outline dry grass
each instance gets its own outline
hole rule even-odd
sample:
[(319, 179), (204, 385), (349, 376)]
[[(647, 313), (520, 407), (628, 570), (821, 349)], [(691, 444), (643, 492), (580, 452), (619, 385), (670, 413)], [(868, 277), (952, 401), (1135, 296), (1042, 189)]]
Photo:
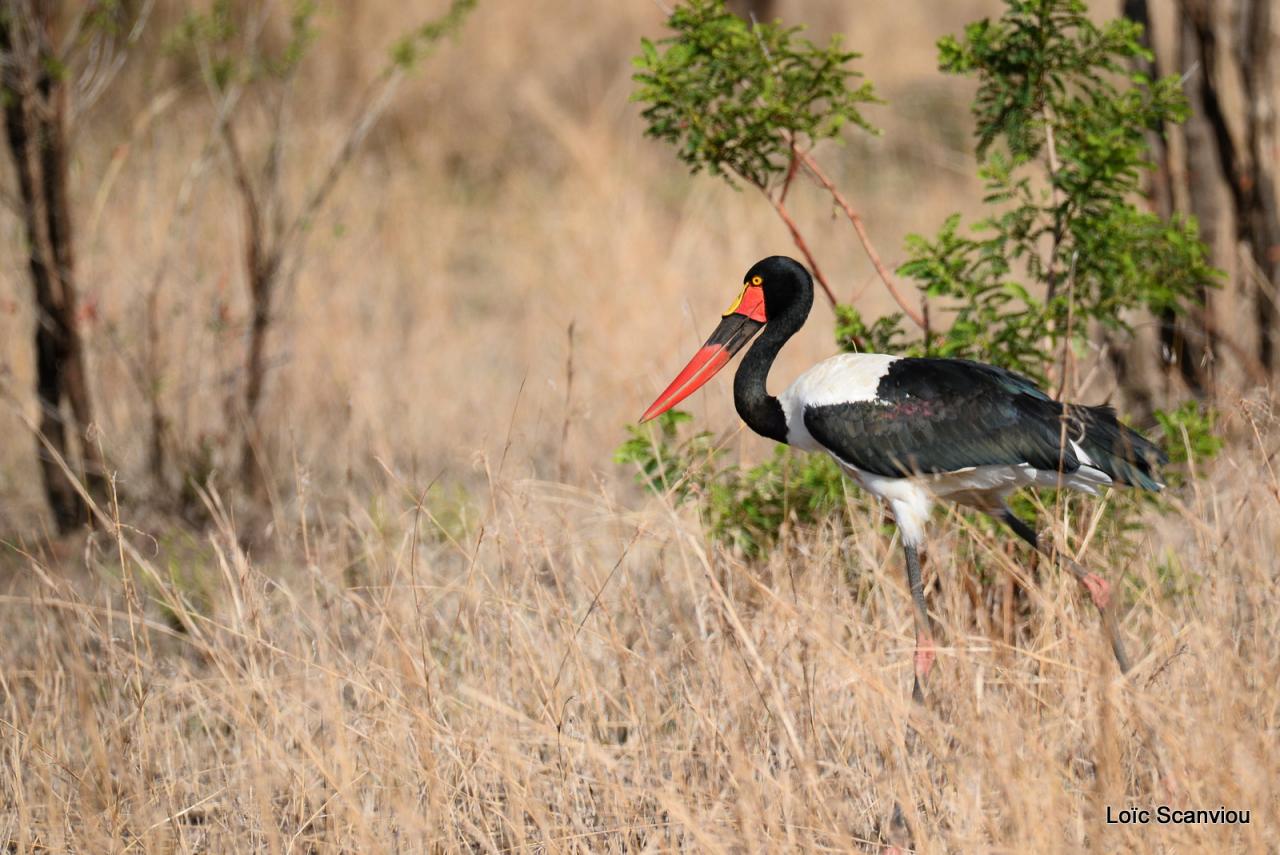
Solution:
[[(407, 484), (336, 517), (315, 511), (303, 490), (281, 513), (276, 558), (260, 565), (238, 548), (233, 526), (223, 518), (209, 536), (162, 544), (163, 563), (145, 558), (153, 544), (126, 529), (120, 536), (140, 553), (130, 558), (105, 536), (85, 546), (93, 580), (68, 581), (33, 555), (26, 568), (34, 580), (4, 599), (3, 752), (7, 794), (0, 832), (17, 851), (569, 851), (821, 851), (871, 845), (897, 802), (909, 813), (921, 851), (1275, 851), (1280, 765), (1280, 606), (1273, 549), (1280, 536), (1275, 480), (1259, 471), (1260, 455), (1244, 446), (1218, 463), (1210, 486), (1175, 498), (1168, 520), (1152, 520), (1132, 556), (1095, 542), (1085, 559), (1124, 573), (1134, 597), (1123, 628), (1140, 660), (1130, 678), (1118, 679), (1092, 610), (1067, 576), (1042, 570), (1014, 650), (992, 640), (986, 604), (975, 610), (962, 581), (974, 571), (954, 558), (958, 540), (976, 537), (998, 566), (1022, 575), (1024, 558), (951, 522), (931, 553), (944, 590), (932, 597), (946, 639), (927, 711), (909, 702), (910, 609), (895, 547), (864, 519), (840, 519), (788, 541), (764, 566), (748, 565), (708, 546), (695, 521), (654, 502), (640, 512), (619, 509), (611, 492), (495, 476), (478, 517), (446, 533)], [(1135, 804), (1250, 809), (1251, 825), (1126, 829), (1103, 824), (1104, 810)]]
[[(431, 61), (319, 223), (281, 320), (268, 413), (279, 488), (265, 514), (209, 492), (196, 501), (208, 525), (186, 527), (147, 503), (145, 395), (137, 375), (145, 291), (166, 252), (178, 259), (159, 287), (164, 324), (161, 385), (175, 467), (226, 466), (222, 399), (237, 380), (245, 310), (237, 251), (238, 213), (217, 163), (194, 173), (195, 207), (175, 221), (174, 197), (204, 143), (209, 117), (188, 97), (136, 134), (103, 109), (88, 119), (104, 143), (84, 146), (77, 187), (89, 211), (110, 157), (124, 158), (100, 220), (85, 224), (78, 252), (97, 317), (90, 334), (105, 450), (118, 467), (123, 510), (102, 509), (109, 523), (85, 541), (53, 543), (40, 535), (39, 494), (22, 414), (0, 406), (0, 522), (6, 544), (0, 614), (0, 836), (12, 851), (805, 851), (874, 848), (896, 803), (907, 813), (922, 851), (1277, 851), (1280, 847), (1280, 562), (1280, 489), (1274, 469), (1275, 420), (1255, 398), (1228, 407), (1229, 448), (1196, 487), (1178, 491), (1129, 546), (1090, 540), (1084, 561), (1131, 584), (1123, 627), (1138, 664), (1131, 678), (1118, 679), (1093, 614), (1069, 578), (1042, 567), (1006, 644), (990, 603), (969, 596), (974, 548), (990, 566), (1026, 576), (1029, 557), (950, 518), (939, 521), (929, 563), (940, 582), (931, 599), (946, 640), (926, 711), (909, 703), (911, 618), (897, 547), (872, 520), (850, 515), (789, 536), (767, 563), (746, 563), (708, 543), (691, 511), (640, 497), (609, 457), (622, 431), (703, 336), (746, 265), (789, 244), (763, 201), (681, 174), (669, 153), (639, 137), (625, 58), (661, 21), (652, 3), (573, 2), (483, 5), (460, 39)], [(818, 29), (843, 29), (891, 104), (873, 116), (887, 134), (820, 153), (856, 199), (889, 262), (909, 230), (930, 231), (946, 213), (976, 204), (963, 137), (967, 88), (933, 73), (931, 40), (996, 4), (843, 4), (804, 4)], [(394, 3), (345, 10), (337, 63), (316, 63), (289, 154), (290, 186), (299, 193), (350, 111), (349, 92), (376, 67), (379, 46), (416, 17)], [(794, 200), (842, 289), (871, 310), (884, 304), (867, 262), (816, 193)], [(1135, 804), (1251, 809), (1248, 827), (1106, 826), (1105, 809)], [(0, 301), (0, 361), (18, 391), (30, 387), (29, 305)], [(783, 356), (779, 379), (830, 352), (825, 308)], [(736, 425), (726, 382), (689, 402), (708, 425)], [(1059, 528), (1077, 546), (1097, 505), (1083, 502)], [(26, 295), (18, 264), (3, 268), (0, 295)], [(768, 444), (740, 433), (731, 444), (747, 460), (768, 452)], [(569, 321), (575, 321), (573, 390), (565, 388)], [(17, 224), (9, 217), (2, 252), (20, 258)]]

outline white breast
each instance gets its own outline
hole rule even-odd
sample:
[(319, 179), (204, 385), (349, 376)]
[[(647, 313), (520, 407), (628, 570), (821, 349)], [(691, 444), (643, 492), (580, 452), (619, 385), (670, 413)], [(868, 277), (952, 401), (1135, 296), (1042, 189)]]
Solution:
[(818, 363), (799, 376), (779, 397), (788, 426), (788, 444), (801, 450), (815, 451), (826, 450), (812, 438), (804, 424), (804, 407), (868, 401), (874, 400), (879, 383), (892, 363), (901, 357), (882, 354), (840, 354)]

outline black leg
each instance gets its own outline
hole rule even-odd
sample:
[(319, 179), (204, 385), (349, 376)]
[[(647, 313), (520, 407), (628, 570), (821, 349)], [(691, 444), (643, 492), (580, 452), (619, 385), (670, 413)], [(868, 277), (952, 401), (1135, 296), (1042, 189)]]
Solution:
[(997, 516), (1018, 536), (1042, 554), (1066, 567), (1088, 591), (1102, 618), (1104, 633), (1107, 637), (1121, 672), (1128, 672), (1130, 665), (1121, 637), (1115, 612), (1110, 603), (1111, 585), (1102, 577), (1088, 571), (1068, 556), (1054, 553), (1040, 544), (1036, 531), (1013, 513), (1011, 509), (1004, 507)]
[(1027, 543), (1034, 549), (1041, 551), (1038, 535), (1034, 528), (1018, 517), (1006, 506), (1000, 513), (1000, 519), (1019, 537)]
[(904, 541), (908, 580), (912, 598), (916, 636), (916, 642), (914, 658), (914, 672), (913, 699), (920, 703), (924, 702), (923, 685), (933, 664), (935, 658), (934, 643), (932, 638), (924, 593), (921, 567), (917, 547)]
[[(924, 706), (924, 685), (936, 657), (924, 591), (922, 570), (918, 546), (902, 540), (906, 561), (908, 582), (911, 595), (916, 638), (914, 658), (913, 701)], [(888, 853), (903, 853), (914, 849), (913, 834), (900, 804), (895, 802), (892, 816), (886, 829), (882, 829), (882, 838), (886, 844), (884, 851)], [(918, 741), (915, 729), (909, 721), (906, 725), (906, 748), (912, 756), (918, 755), (923, 746)]]

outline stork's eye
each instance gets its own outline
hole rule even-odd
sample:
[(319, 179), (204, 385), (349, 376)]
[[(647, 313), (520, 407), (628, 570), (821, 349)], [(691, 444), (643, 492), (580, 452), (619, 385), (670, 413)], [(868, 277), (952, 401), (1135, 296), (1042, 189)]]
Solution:
[(751, 278), (751, 284), (755, 286), (761, 286), (763, 283), (763, 278), (758, 275)]

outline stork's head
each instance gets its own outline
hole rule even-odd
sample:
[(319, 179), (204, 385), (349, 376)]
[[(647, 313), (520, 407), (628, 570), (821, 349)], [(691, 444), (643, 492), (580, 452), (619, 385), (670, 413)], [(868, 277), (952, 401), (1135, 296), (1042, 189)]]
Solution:
[(768, 321), (793, 308), (798, 301), (803, 302), (803, 318), (812, 303), (812, 280), (804, 267), (793, 259), (783, 256), (771, 256), (759, 261), (746, 272), (738, 295), (723, 314), (718, 327), (680, 373), (646, 411), (640, 421), (648, 421), (671, 409), (711, 379)]
[(794, 303), (803, 302), (805, 315), (813, 302), (812, 278), (805, 267), (795, 260), (786, 256), (770, 256), (759, 261), (748, 270), (743, 281), (744, 293), (759, 288), (766, 311), (760, 320), (764, 322), (780, 316), (784, 310), (792, 309)]

